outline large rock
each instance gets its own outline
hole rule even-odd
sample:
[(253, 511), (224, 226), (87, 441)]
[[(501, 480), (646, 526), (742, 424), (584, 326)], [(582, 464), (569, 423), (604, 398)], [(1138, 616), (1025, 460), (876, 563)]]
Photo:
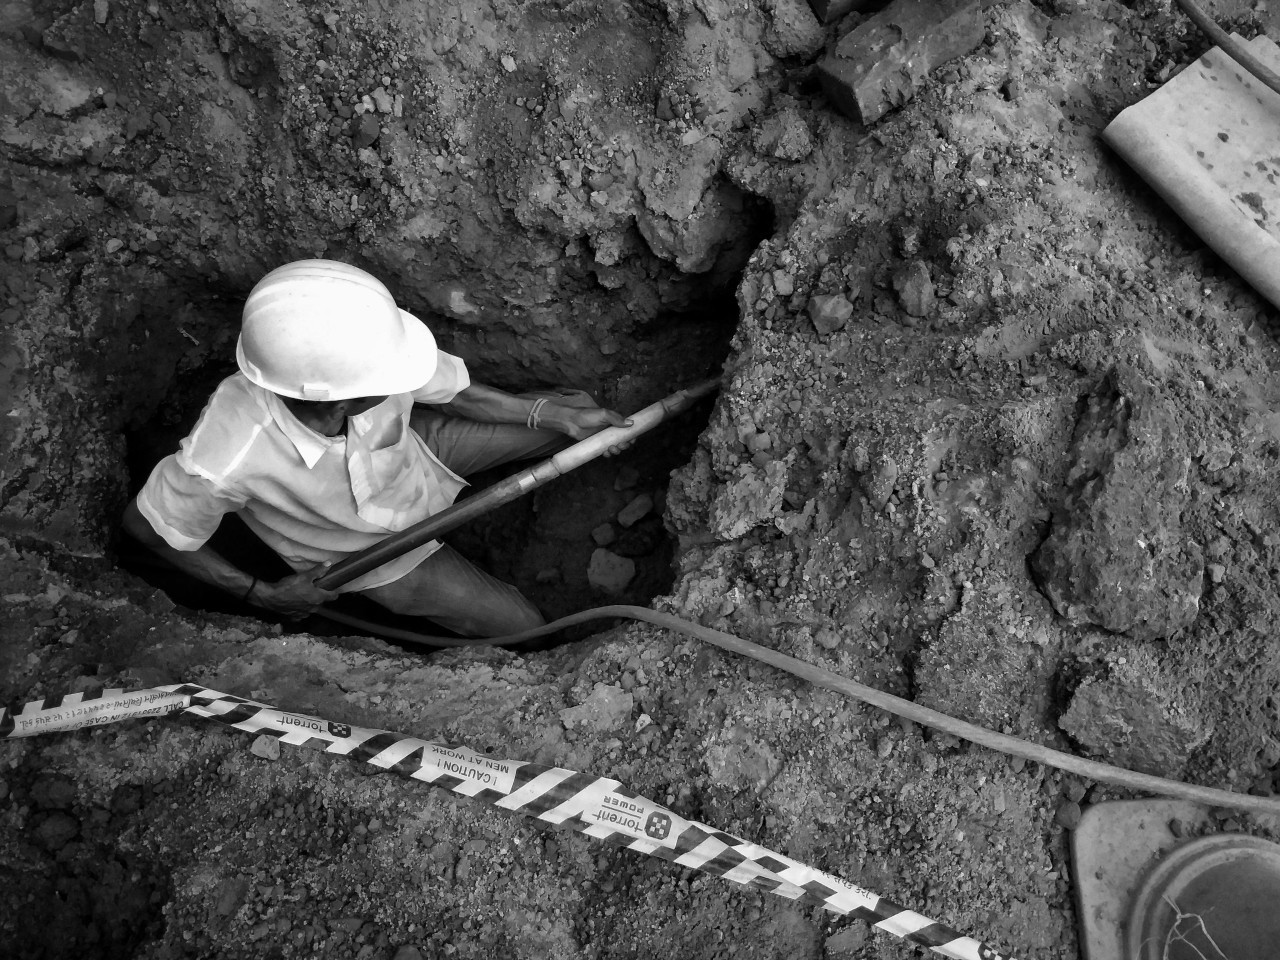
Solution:
[(810, 56), (821, 50), (824, 38), (824, 32), (813, 11), (801, 0), (766, 0), (765, 5), (771, 16), (771, 29), (765, 34), (764, 43), (769, 52), (778, 57)]
[(1181, 519), (1189, 500), (1188, 475), (1190, 460), (1186, 439), (1173, 408), (1152, 385), (1135, 374), (1111, 372), (1083, 402), (1072, 445), (1064, 498), (1053, 514), (1051, 533), (1030, 560), (1041, 588), (1059, 614), (1076, 625), (1091, 624), (1140, 639), (1164, 638), (1189, 625), (1196, 617), (1203, 588), (1204, 563), (1199, 545), (1184, 534)]
[(1193, 692), (1172, 680), (1148, 651), (1129, 651), (1122, 657), (1112, 657), (1105, 672), (1080, 683), (1065, 714), (1059, 719), (1059, 726), (1092, 753), (1122, 767), (1162, 776), (1178, 776), (1192, 751), (1206, 743), (1213, 729), (1200, 712)]
[(947, 61), (974, 51), (986, 34), (979, 0), (898, 0), (850, 32), (820, 65), (819, 72), (827, 95), (843, 113), (865, 125), (909, 101), (931, 71)]

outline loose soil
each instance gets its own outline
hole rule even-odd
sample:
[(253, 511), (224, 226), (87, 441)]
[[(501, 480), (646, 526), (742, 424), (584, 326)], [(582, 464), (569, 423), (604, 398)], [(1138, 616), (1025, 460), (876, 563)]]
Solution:
[[(813, 64), (856, 19), (822, 30), (797, 0), (390, 4), (13, 1), (0, 14), (0, 245), (4, 248), (0, 510), (0, 700), (187, 680), (302, 712), (613, 777), (675, 810), (804, 860), (1026, 958), (1078, 957), (1068, 841), (1081, 807), (1124, 794), (946, 738), (654, 627), (621, 625), (554, 650), (523, 654), (483, 648), (421, 656), (370, 638), (297, 635), (252, 618), (189, 610), (118, 566), (115, 528), (130, 487), (125, 441), (167, 417), (177, 428), (232, 348), (242, 297), (266, 268), (304, 255), (343, 258), (374, 270), (483, 380), (512, 388), (572, 383), (627, 411), (659, 397), (720, 361), (707, 320), (736, 296), (736, 326), (711, 419), (669, 479), (655, 460), (636, 460), (637, 489), (655, 490), (675, 572), (654, 604), (944, 711), (1046, 745), (1197, 783), (1272, 796), (1280, 769), (1280, 547), (1277, 313), (1223, 266), (1097, 138), (1105, 123), (1204, 51), (1206, 44), (1166, 2), (1071, 0), (984, 3), (987, 37), (975, 53), (938, 68), (914, 100), (867, 129), (836, 114), (818, 90)], [(258, 757), (246, 736), (184, 718), (0, 743), (0, 947), (19, 957), (907, 957), (914, 950), (870, 928), (308, 750)], [(619, 510), (623, 495), (605, 468), (522, 507), (524, 518), (472, 534), (497, 569), (556, 595), (592, 543), (586, 516)], [(561, 719), (603, 683), (633, 697), (632, 715), (578, 727)], [(1210, 10), (1243, 36), (1280, 32), (1265, 3), (1230, 0)], [(1203, 828), (1278, 837), (1280, 823), (1221, 810)], [(508, 543), (523, 523), (533, 531), (518, 557)]]

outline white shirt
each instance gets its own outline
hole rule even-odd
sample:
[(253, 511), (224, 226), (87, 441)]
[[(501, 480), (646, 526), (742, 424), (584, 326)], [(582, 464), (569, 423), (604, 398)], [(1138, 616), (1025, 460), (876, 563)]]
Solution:
[[(445, 467), (408, 423), (413, 402), (447, 403), (471, 383), (462, 360), (441, 352), (433, 378), (418, 391), (393, 396), (362, 414), (349, 418), (346, 436), (325, 437), (298, 421), (277, 395), (253, 384), (239, 372), (225, 379), (215, 391), (191, 434), (181, 442), (180, 451), (157, 464), (137, 499), (139, 510), (171, 547), (186, 551), (198, 550), (210, 538), (227, 512), (238, 512), (247, 525), (297, 571), (323, 561), (336, 562), (422, 520), (452, 504), (465, 482)], [(343, 592), (379, 587), (403, 576), (441, 546), (433, 540), (339, 588)]]

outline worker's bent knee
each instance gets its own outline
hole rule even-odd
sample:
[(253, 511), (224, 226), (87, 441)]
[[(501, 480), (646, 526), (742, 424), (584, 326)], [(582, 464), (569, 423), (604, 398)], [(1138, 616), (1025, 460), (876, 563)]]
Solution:
[[(505, 633), (519, 633), (536, 629), (545, 625), (547, 621), (540, 611), (522, 596), (523, 603), (518, 611), (513, 611), (513, 615), (509, 621), (510, 628)], [(500, 634), (492, 634), (496, 636)]]
[(546, 621), (536, 607), (513, 586), (486, 577), (467, 585), (470, 589), (440, 589), (446, 584), (415, 582), (417, 578), (406, 578), (391, 584), (362, 591), (364, 595), (395, 613), (425, 617), (453, 632), (470, 637), (496, 637), (525, 632), (543, 626)]
[(436, 614), (433, 619), (450, 629), (466, 636), (484, 638), (503, 637), (528, 631), (545, 625), (545, 619), (538, 610), (521, 595), (517, 594), (502, 603), (493, 603), (485, 608), (458, 613), (453, 616)]

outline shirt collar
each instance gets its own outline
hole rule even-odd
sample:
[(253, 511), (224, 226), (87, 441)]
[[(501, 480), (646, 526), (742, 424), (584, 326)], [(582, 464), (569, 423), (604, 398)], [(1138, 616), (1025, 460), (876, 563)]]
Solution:
[(263, 388), (259, 388), (264, 395), (267, 408), (280, 430), (291, 442), (309, 469), (313, 468), (325, 453), (334, 448), (345, 444), (345, 437), (325, 437), (303, 424), (288, 408), (282, 401), (280, 396)]

